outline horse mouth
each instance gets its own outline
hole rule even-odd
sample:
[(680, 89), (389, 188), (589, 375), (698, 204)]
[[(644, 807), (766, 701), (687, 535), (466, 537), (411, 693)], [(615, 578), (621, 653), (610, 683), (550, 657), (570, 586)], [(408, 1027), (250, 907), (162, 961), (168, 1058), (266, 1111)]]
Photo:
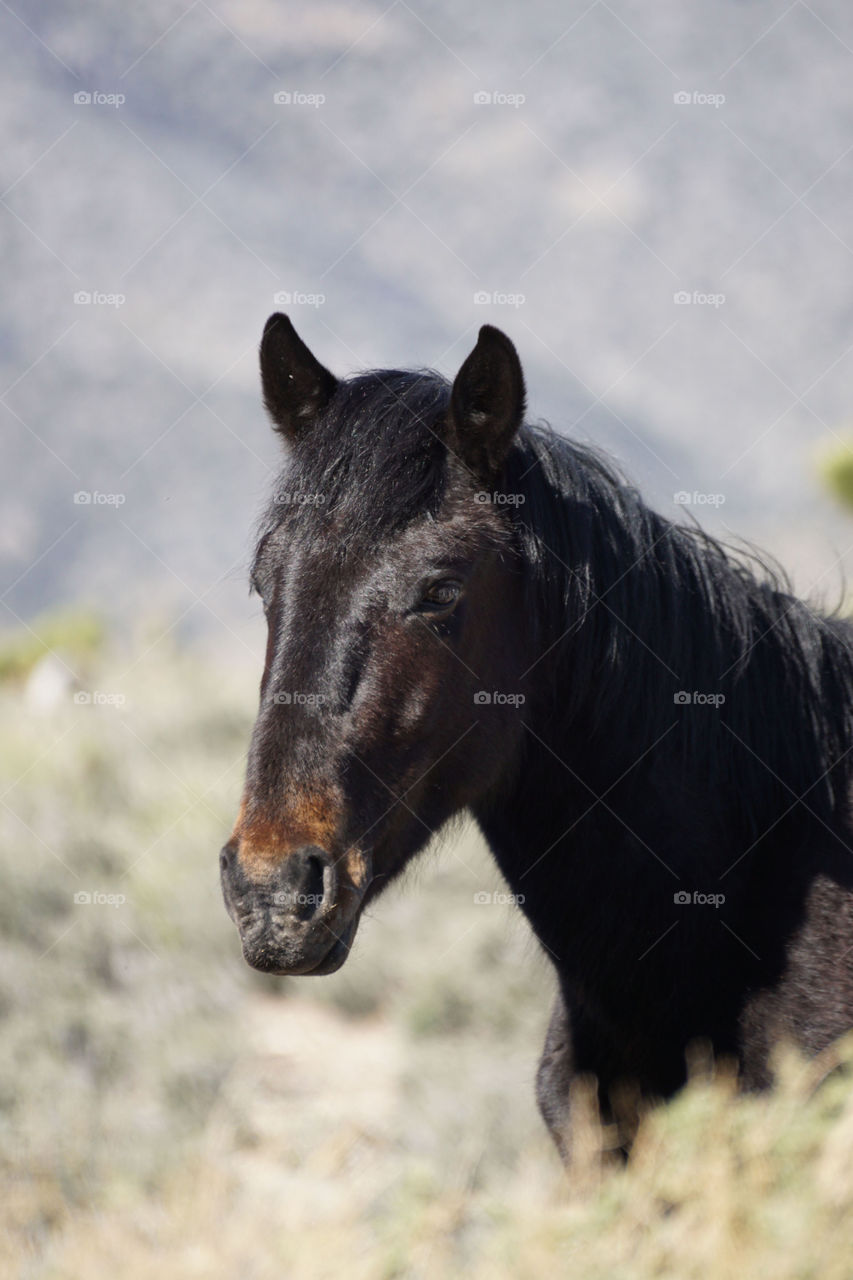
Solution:
[(336, 972), (345, 962), (349, 954), (358, 924), (358, 913), (341, 930), (333, 930), (327, 925), (321, 926), (331, 938), (327, 947), (299, 945), (286, 938), (278, 938), (266, 931), (259, 936), (241, 935), (244, 957), (249, 966), (260, 972), (276, 976), (324, 976)]

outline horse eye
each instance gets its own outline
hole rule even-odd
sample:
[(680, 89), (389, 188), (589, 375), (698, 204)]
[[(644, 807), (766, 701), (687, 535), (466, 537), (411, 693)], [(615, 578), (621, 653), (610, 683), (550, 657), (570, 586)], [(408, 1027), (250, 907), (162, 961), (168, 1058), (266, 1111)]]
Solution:
[(425, 587), (422, 592), (420, 602), (423, 607), (432, 608), (446, 608), (455, 603), (461, 593), (461, 584), (457, 581), (448, 579), (434, 582)]
[(254, 593), (259, 597), (264, 608), (266, 611), (266, 601), (264, 597), (264, 592), (257, 577), (253, 574), (250, 578), (250, 593)]

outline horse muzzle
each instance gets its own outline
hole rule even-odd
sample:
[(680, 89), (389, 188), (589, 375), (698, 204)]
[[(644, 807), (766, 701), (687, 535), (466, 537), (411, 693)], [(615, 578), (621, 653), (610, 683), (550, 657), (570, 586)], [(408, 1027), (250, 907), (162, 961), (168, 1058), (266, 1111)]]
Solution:
[(305, 845), (277, 858), (271, 856), (247, 869), (241, 860), (238, 838), (230, 840), (220, 853), (220, 872), (225, 905), (240, 934), (244, 957), (250, 966), (260, 971), (278, 975), (319, 975), (332, 973), (344, 964), (355, 936), (362, 902), (370, 880), (369, 856), (359, 852), (354, 860), (351, 854), (338, 856), (316, 845)]

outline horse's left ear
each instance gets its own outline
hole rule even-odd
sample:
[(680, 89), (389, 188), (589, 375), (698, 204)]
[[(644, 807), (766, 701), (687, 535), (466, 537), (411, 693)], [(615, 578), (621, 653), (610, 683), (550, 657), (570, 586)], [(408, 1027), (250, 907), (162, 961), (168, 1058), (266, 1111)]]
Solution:
[(313, 355), (298, 335), (288, 317), (277, 312), (266, 321), (260, 348), (260, 363), (264, 401), (275, 428), (292, 442), (303, 434), (331, 397), (337, 385), (337, 380)]
[(448, 443), (479, 480), (491, 480), (500, 469), (515, 435), (523, 420), (525, 408), (525, 387), (521, 365), (514, 345), (504, 333), (488, 324), (480, 328), (477, 344), (460, 368), (452, 387), (448, 419), (449, 435)]

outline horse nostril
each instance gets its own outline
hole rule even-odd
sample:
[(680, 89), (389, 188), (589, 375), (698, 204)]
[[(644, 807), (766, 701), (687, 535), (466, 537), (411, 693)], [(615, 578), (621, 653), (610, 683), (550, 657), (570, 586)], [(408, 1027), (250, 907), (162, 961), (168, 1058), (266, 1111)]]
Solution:
[(301, 919), (306, 920), (314, 916), (323, 904), (324, 896), (324, 863), (319, 857), (313, 854), (309, 854), (305, 862), (304, 870), (303, 887), (297, 903), (297, 914)]
[(315, 855), (309, 855), (308, 862), (308, 883), (309, 887), (308, 892), (315, 896), (323, 897), (323, 887), (324, 865), (320, 858)]
[(279, 903), (289, 909), (291, 916), (304, 923), (331, 910), (335, 906), (336, 892), (336, 879), (332, 857), (327, 851), (316, 845), (308, 845), (296, 850), (284, 859), (280, 868), (278, 885)]
[(220, 851), (219, 861), (221, 873), (225, 873), (229, 870), (231, 862), (231, 850), (227, 845)]

